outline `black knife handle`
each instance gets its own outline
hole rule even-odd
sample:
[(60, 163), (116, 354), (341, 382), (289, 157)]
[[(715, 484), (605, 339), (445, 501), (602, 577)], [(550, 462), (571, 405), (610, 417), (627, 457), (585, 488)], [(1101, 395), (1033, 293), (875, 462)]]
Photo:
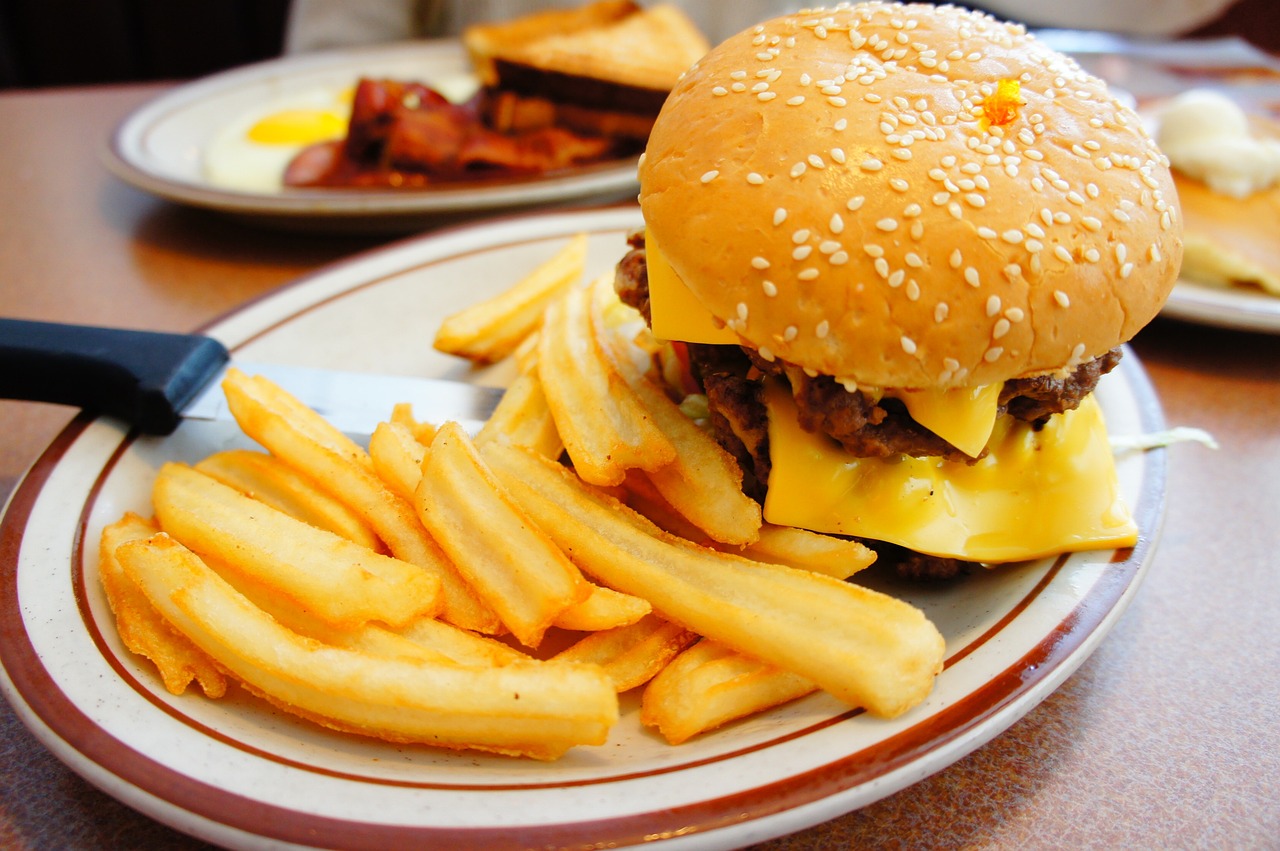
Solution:
[(226, 349), (218, 340), (203, 336), (105, 328), (0, 318), (0, 398), (74, 405), (92, 412), (120, 417), (149, 434), (168, 434), (178, 426), (183, 408), (230, 358)]

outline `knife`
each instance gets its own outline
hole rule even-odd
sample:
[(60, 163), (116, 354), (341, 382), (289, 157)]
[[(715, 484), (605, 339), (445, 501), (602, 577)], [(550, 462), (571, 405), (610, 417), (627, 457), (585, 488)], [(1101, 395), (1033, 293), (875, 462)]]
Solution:
[(389, 418), (394, 403), (410, 402), (417, 416), (436, 423), (451, 419), (473, 424), (488, 418), (504, 390), (439, 379), (381, 375), (282, 365), (233, 362), (224, 344), (209, 336), (107, 328), (0, 318), (0, 398), (74, 405), (93, 413), (119, 417), (147, 434), (169, 435), (183, 419), (233, 420), (220, 385), (227, 368), (234, 366), (249, 374), (264, 375), (347, 433), (369, 435), (377, 424)]

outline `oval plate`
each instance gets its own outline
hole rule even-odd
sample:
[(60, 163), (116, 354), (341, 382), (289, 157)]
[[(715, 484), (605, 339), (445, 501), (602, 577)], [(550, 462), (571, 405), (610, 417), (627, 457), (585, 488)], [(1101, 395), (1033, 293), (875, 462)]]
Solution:
[(1222, 287), (1180, 279), (1160, 313), (1165, 316), (1195, 323), (1231, 329), (1280, 334), (1280, 297), (1260, 290), (1241, 287)]
[[(136, 438), (114, 421), (80, 416), (59, 436), (18, 485), (0, 527), (0, 612), (7, 636), (0, 646), (4, 692), (26, 724), (62, 761), (119, 800), (182, 831), (231, 847), (323, 846), (336, 848), (437, 847), (620, 847), (656, 842), (669, 848), (730, 848), (795, 831), (873, 802), (949, 765), (1001, 732), (1046, 697), (1092, 652), (1124, 610), (1145, 574), (1164, 511), (1164, 451), (1123, 453), (1117, 460), (1122, 491), (1135, 513), (1142, 535), (1135, 549), (1071, 555), (982, 571), (952, 585), (920, 587), (881, 577), (875, 584), (922, 607), (947, 638), (947, 665), (926, 702), (896, 720), (874, 719), (819, 693), (672, 748), (640, 726), (635, 695), (623, 695), (621, 719), (605, 746), (577, 749), (556, 763), (541, 763), (369, 741), (313, 727), (234, 689), (221, 701), (167, 694), (149, 665), (122, 648), (98, 582), (96, 547), (100, 529), (127, 510), (149, 512), (149, 488), (158, 464), (169, 459), (193, 461), (215, 450), (246, 443), (232, 424), (185, 423), (169, 438)], [(640, 223), (638, 210), (630, 208), (518, 217), (408, 241), (344, 262), (249, 305), (211, 330), (244, 358), (493, 382), (501, 376), (474, 372), (429, 346), (441, 316), (509, 285), (579, 231), (589, 233), (588, 274), (607, 272), (625, 250), (625, 234)], [(1159, 406), (1139, 361), (1130, 353), (1097, 391), (1114, 435), (1146, 433), (1164, 427)]]
[(411, 81), (455, 80), (470, 73), (470, 63), (458, 40), (442, 39), (292, 56), (258, 63), (209, 76), (173, 89), (138, 108), (118, 125), (104, 153), (104, 163), (116, 176), (138, 188), (179, 203), (216, 210), (277, 227), (339, 231), (404, 230), (438, 223), (440, 214), (513, 208), (584, 200), (619, 200), (637, 190), (635, 157), (538, 176), (449, 185), (420, 190), (372, 189), (287, 189), (277, 192), (246, 192), (223, 189), (209, 183), (202, 174), (203, 150), (222, 129), (265, 103), (321, 88), (335, 92), (353, 86), (361, 75)]

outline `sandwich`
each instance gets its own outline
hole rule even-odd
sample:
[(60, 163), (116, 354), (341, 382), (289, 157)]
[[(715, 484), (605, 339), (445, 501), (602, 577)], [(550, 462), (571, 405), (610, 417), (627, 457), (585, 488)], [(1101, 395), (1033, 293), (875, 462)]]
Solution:
[(1123, 345), (1157, 313), (1175, 281), (1182, 253), (1181, 217), (1168, 163), (1133, 112), (1098, 80), (1015, 25), (954, 7), (874, 2), (780, 16), (728, 39), (691, 67), (664, 102), (639, 166), (640, 203), (646, 225), (615, 272), (619, 296), (644, 314), (657, 338), (673, 342), (707, 401), (710, 424), (744, 469), (744, 489), (762, 501), (766, 521), (861, 539), (911, 576), (951, 576), (971, 565), (1016, 561), (1069, 551), (1132, 546), (1139, 532), (1120, 493), (1102, 412), (1091, 391), (1123, 356)]
[(644, 8), (628, 0), (600, 0), (586, 6), (535, 13), (511, 21), (473, 26), (464, 31), (463, 40), (481, 83), (480, 110), (487, 125), (502, 132), (522, 132), (550, 126), (643, 144), (662, 103), (682, 72), (709, 49), (705, 37), (680, 9), (667, 4)]

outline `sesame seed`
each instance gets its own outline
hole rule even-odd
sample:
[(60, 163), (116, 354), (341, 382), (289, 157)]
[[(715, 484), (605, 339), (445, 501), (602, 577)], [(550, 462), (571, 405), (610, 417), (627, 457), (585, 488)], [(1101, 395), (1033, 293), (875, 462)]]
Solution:
[(889, 274), (889, 269), (888, 262), (882, 257), (877, 257), (874, 262), (874, 268), (881, 278), (887, 278)]
[(832, 216), (829, 222), (829, 228), (832, 233), (839, 234), (843, 232), (844, 228), (844, 221), (838, 212), (832, 215)]
[(993, 346), (984, 353), (983, 360), (989, 363), (993, 363), (1002, 356), (1004, 349), (998, 346)]
[(786, 101), (787, 105), (794, 106), (802, 105), (805, 101), (805, 97), (802, 95), (798, 95), (790, 98)]
[(783, 339), (788, 342), (793, 341), (798, 334), (798, 328), (793, 325), (784, 329)]
[(746, 181), (753, 185), (762, 185), (765, 181), (763, 176), (756, 172), (752, 172), (747, 175)]
[(1096, 263), (1100, 260), (1101, 255), (1097, 248), (1090, 247), (1084, 251), (1084, 256), (1087, 261), (1092, 263)]
[(777, 295), (778, 291), (776, 284), (769, 280), (764, 280), (762, 283), (762, 288), (766, 296), (773, 297)]
[(882, 218), (876, 222), (876, 226), (880, 231), (889, 232), (895, 231), (898, 227), (898, 223), (896, 219), (892, 218)]
[(1007, 334), (1011, 328), (1011, 324), (1008, 319), (1002, 317), (997, 321), (993, 327), (992, 335), (993, 339), (1000, 339)]
[(1150, 247), (1148, 253), (1149, 260), (1152, 262), (1159, 262), (1162, 258), (1162, 256), (1158, 245), (1153, 243)]
[(907, 336), (903, 335), (900, 340), (901, 345), (905, 353), (912, 355), (916, 353), (918, 348), (916, 342)]
[(794, 244), (798, 245), (806, 241), (809, 237), (811, 233), (809, 229), (802, 228), (793, 232), (792, 236), (792, 240)]
[(909, 252), (905, 255), (904, 260), (907, 266), (913, 268), (922, 268), (924, 264), (919, 255), (914, 252)]
[(1001, 306), (1001, 300), (999, 296), (993, 295), (988, 298), (986, 305), (986, 312), (988, 317), (994, 317), (1000, 312)]
[(773, 100), (777, 97), (777, 93), (770, 91), (763, 91), (757, 94), (758, 100), (765, 102)]
[(971, 286), (976, 287), (980, 286), (980, 279), (978, 271), (975, 267), (970, 266), (965, 268), (963, 275), (966, 282)]
[(752, 258), (751, 263), (752, 267), (758, 270), (764, 270), (770, 268), (770, 263), (763, 257), (757, 256)]
[(743, 302), (739, 302), (736, 307), (737, 318), (741, 321), (745, 321), (748, 316), (748, 306)]
[(1002, 233), (1001, 236), (1002, 240), (1011, 244), (1018, 244), (1022, 242), (1024, 238), (1022, 231), (1015, 229), (1011, 229)]
[(1061, 290), (1055, 290), (1053, 294), (1054, 299), (1061, 307), (1066, 308), (1070, 306), (1070, 300), (1068, 294)]
[(1129, 277), (1134, 268), (1134, 263), (1128, 262), (1123, 264), (1120, 270), (1120, 277), (1123, 279)]
[(815, 335), (820, 339), (825, 338), (829, 332), (829, 322), (824, 319), (819, 322), (815, 328)]
[(757, 351), (761, 358), (762, 358), (767, 362), (772, 362), (775, 360), (775, 356), (770, 348), (764, 346), (760, 346)]
[(869, 256), (875, 258), (882, 258), (885, 252), (882, 246), (875, 244), (866, 244), (863, 247), (865, 253)]
[(906, 161), (912, 159), (913, 155), (909, 148), (901, 147), (893, 150), (890, 154), (896, 159)]
[(716, 170), (710, 170), (703, 174), (700, 179), (703, 184), (708, 183), (717, 178), (720, 173)]
[(843, 250), (838, 250), (829, 257), (829, 262), (833, 265), (839, 266), (847, 263), (849, 259), (849, 256), (847, 252)]
[(792, 253), (792, 258), (798, 261), (807, 259), (812, 251), (812, 247), (807, 245), (803, 245), (795, 248)]
[(887, 280), (887, 282), (891, 288), (896, 288), (900, 286), (905, 278), (905, 270), (896, 270), (891, 273)]
[(961, 252), (958, 248), (953, 250), (953, 251), (949, 258), (949, 264), (952, 269), (958, 269), (963, 261)]
[(1127, 257), (1127, 246), (1123, 243), (1118, 243), (1114, 249), (1117, 262), (1124, 263)]
[(819, 270), (813, 267), (809, 267), (801, 271), (796, 275), (799, 280), (811, 280), (816, 279), (819, 275)]
[(1054, 253), (1057, 258), (1067, 263), (1071, 263), (1073, 260), (1071, 253), (1062, 245), (1056, 245), (1054, 248)]
[(851, 212), (856, 211), (861, 208), (865, 200), (865, 196), (855, 196), (846, 201), (846, 208)]
[(727, 89), (722, 86), (717, 86), (712, 89), (712, 94), (718, 97), (725, 96), (729, 93)]
[(997, 232), (990, 228), (984, 226), (977, 229), (977, 234), (984, 239), (996, 239), (998, 236)]
[(790, 169), (790, 176), (793, 178), (797, 178), (804, 174), (807, 169), (806, 163), (802, 162), (798, 162)]
[(846, 129), (847, 125), (847, 119), (843, 118), (839, 118), (835, 123), (833, 128), (837, 131), (842, 131)]
[(819, 251), (825, 255), (829, 255), (842, 248), (839, 242), (828, 240), (822, 242), (819, 246)]
[(899, 192), (906, 192), (909, 188), (909, 184), (905, 179), (899, 178), (890, 178), (889, 183), (890, 187)]
[(934, 315), (934, 319), (936, 323), (941, 323), (946, 319), (949, 313), (949, 306), (944, 302), (940, 302), (935, 306)]
[(1005, 311), (1005, 317), (1009, 319), (1012, 322), (1021, 322), (1025, 317), (1025, 313), (1021, 308), (1015, 307), (1011, 307)]
[(842, 148), (831, 148), (830, 155), (832, 160), (839, 164), (844, 164), (846, 161), (846, 155)]
[(746, 87), (745, 83), (739, 81), (732, 84), (731, 87), (732, 91), (737, 92), (742, 92), (746, 90)]
[(874, 158), (870, 158), (863, 161), (860, 166), (863, 170), (870, 171), (879, 171), (883, 166), (883, 162)]
[(808, 164), (818, 169), (825, 168), (826, 165), (824, 160), (816, 154), (810, 154), (807, 158)]
[(975, 193), (969, 193), (964, 196), (965, 201), (974, 207), (981, 208), (985, 206), (986, 200), (982, 195)]

